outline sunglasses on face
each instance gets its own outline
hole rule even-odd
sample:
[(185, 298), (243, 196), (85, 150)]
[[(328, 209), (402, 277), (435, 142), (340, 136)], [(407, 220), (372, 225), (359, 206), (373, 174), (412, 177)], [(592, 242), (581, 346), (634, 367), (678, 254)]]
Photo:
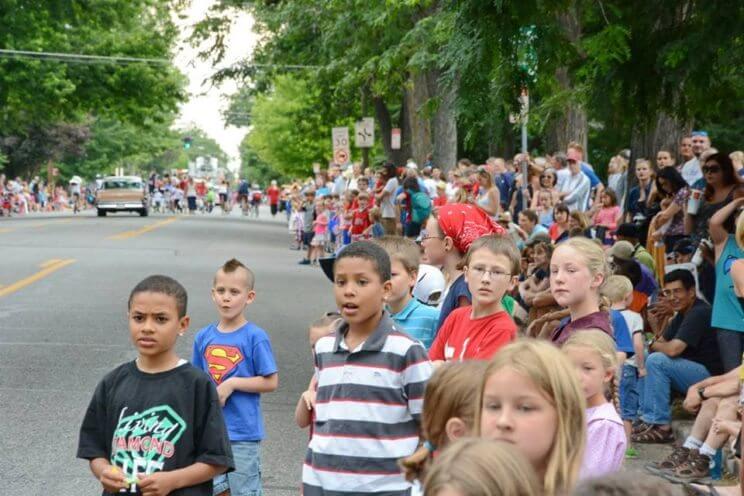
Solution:
[(712, 173), (717, 173), (721, 170), (720, 166), (716, 165), (711, 165), (713, 166), (704, 166), (700, 169), (702, 169), (703, 174)]

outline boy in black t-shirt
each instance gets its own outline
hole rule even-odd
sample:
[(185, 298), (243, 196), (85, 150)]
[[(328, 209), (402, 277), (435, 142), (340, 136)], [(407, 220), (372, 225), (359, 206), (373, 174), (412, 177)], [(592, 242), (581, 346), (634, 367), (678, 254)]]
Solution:
[(86, 412), (81, 429), (77, 457), (89, 460), (91, 470), (103, 487), (103, 495), (110, 495), (125, 491), (127, 495), (160, 496), (212, 496), (212, 477), (234, 468), (232, 454), (216, 389), (207, 375), (176, 355), (175, 342), (188, 328), (190, 318), (186, 315), (187, 297), (185, 289), (176, 281), (168, 277), (156, 275), (145, 279), (132, 290), (128, 304), (128, 319), (131, 338), (138, 352), (137, 360), (122, 365), (106, 375), (98, 385)]

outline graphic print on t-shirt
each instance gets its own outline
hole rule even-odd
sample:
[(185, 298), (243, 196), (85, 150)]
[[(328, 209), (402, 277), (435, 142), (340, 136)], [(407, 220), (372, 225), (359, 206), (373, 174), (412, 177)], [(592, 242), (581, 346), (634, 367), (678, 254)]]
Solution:
[(211, 345), (206, 348), (204, 356), (210, 375), (219, 386), (225, 377), (243, 361), (244, 357), (242, 353), (238, 347), (223, 345)]
[(130, 480), (134, 480), (138, 474), (148, 475), (162, 470), (166, 459), (171, 458), (175, 455), (176, 444), (186, 429), (186, 423), (173, 409), (166, 405), (159, 405), (141, 412), (136, 412), (126, 417), (127, 407), (122, 408), (112, 442), (111, 463), (119, 467)]

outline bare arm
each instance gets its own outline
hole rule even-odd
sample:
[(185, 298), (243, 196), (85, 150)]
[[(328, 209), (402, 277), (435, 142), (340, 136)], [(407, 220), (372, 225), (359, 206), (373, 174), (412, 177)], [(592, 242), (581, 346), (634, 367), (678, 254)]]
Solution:
[(668, 356), (673, 358), (679, 356), (686, 349), (687, 345), (684, 341), (677, 339), (673, 339), (669, 341), (661, 340), (653, 342), (649, 347), (649, 351), (659, 352), (663, 353)]
[(723, 225), (727, 218), (739, 208), (744, 202), (744, 197), (739, 197), (728, 203), (714, 214), (709, 221), (709, 232), (711, 241), (714, 243), (716, 261), (718, 259), (725, 245), (729, 233), (724, 229)]
[(313, 375), (306, 391), (303, 392), (296, 406), (295, 413), (295, 421), (300, 428), (304, 428), (310, 425), (312, 421), (312, 417), (311, 413), (315, 403), (315, 393), (316, 377)]
[(234, 377), (227, 380), (223, 384), (229, 383), (233, 391), (238, 391), (254, 393), (266, 393), (275, 391), (278, 387), (279, 382), (277, 372), (268, 376), (242, 377)]

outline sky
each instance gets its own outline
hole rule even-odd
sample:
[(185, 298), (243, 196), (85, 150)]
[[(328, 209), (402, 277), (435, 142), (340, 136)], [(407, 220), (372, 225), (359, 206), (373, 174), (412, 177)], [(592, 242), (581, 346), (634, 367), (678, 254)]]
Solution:
[(193, 25), (205, 17), (214, 0), (191, 0), (190, 6), (182, 13), (183, 19), (176, 20), (181, 32), (179, 47), (173, 62), (189, 79), (187, 90), (189, 97), (188, 101), (180, 105), (179, 115), (174, 128), (181, 129), (196, 127), (202, 130), (219, 144), (230, 160), (226, 167), (236, 172), (240, 166), (239, 145), (246, 133), (248, 128), (225, 127), (221, 112), (227, 108), (229, 95), (237, 91), (238, 85), (232, 81), (223, 82), (220, 86), (213, 86), (207, 79), (219, 69), (230, 65), (239, 60), (249, 58), (258, 38), (253, 31), (253, 18), (244, 11), (236, 12), (229, 35), (225, 43), (227, 48), (224, 60), (217, 66), (211, 61), (200, 60), (197, 56), (198, 50), (191, 46), (186, 40)]

